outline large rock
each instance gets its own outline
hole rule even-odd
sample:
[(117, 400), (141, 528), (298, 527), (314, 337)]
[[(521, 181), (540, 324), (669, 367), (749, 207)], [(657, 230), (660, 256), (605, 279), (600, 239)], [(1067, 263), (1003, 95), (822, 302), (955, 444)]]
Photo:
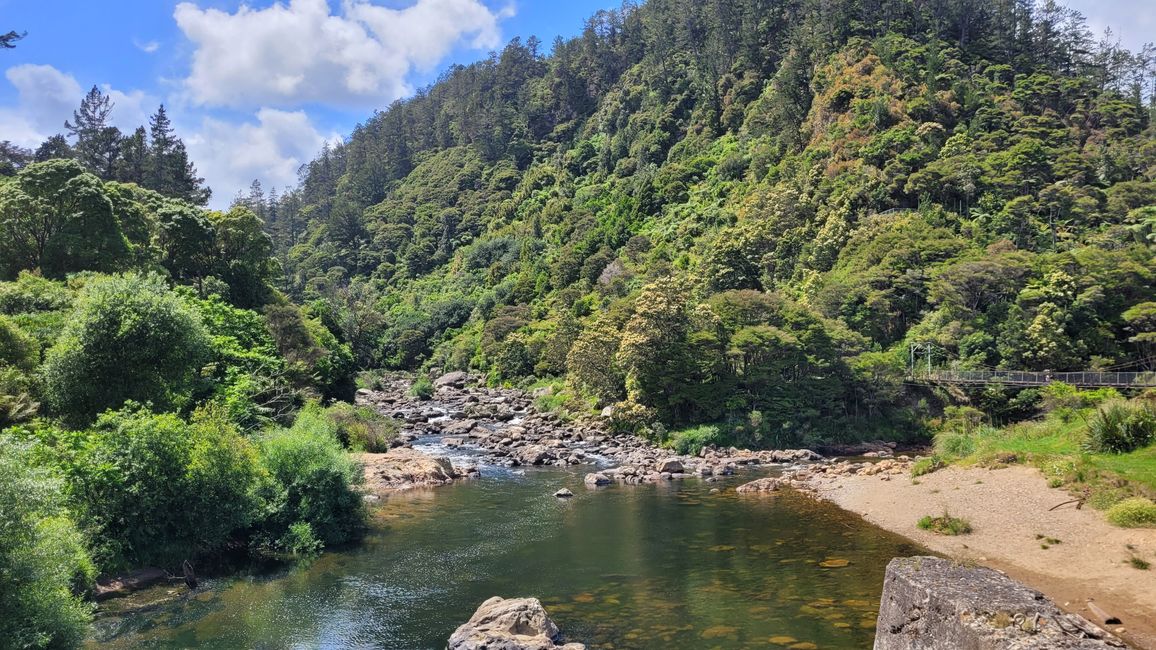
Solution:
[(656, 467), (656, 471), (660, 473), (681, 473), (685, 470), (683, 463), (677, 459), (671, 459), (659, 460)]
[(469, 379), (469, 375), (465, 372), (461, 371), (454, 371), (442, 375), (433, 381), (433, 383), (436, 388), (446, 387), (457, 388), (463, 388)]
[(776, 477), (765, 477), (745, 484), (738, 487), (736, 491), (740, 493), (762, 493), (775, 491), (787, 484), (786, 480)]
[(530, 445), (518, 449), (515, 456), (521, 465), (540, 465), (554, 459), (554, 455), (545, 447), (540, 445)]
[(1095, 649), (1126, 646), (1116, 638), (1082, 618), (1064, 612), (1041, 594), (996, 571), (982, 567), (965, 567), (948, 560), (932, 557), (895, 558), (887, 566), (874, 646), (874, 650), (928, 650), (946, 648), (977, 650)]
[(537, 598), (504, 599), (500, 597), (493, 597), (481, 604), (469, 621), (458, 628), (449, 639), (447, 650), (565, 650), (585, 650), (585, 646), (578, 643), (560, 644), (561, 634), (555, 623), (551, 620)]
[(376, 492), (446, 484), (461, 476), (448, 459), (433, 457), (410, 448), (400, 447), (383, 454), (360, 454), (360, 460), (363, 465), (367, 489)]
[(591, 486), (598, 486), (609, 485), (612, 481), (610, 477), (605, 474), (600, 472), (589, 473), (584, 476), (584, 484)]

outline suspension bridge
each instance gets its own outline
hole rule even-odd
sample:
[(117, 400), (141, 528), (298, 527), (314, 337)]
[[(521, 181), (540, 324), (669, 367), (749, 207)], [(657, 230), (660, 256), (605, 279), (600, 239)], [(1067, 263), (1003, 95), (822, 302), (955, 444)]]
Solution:
[[(1141, 388), (1156, 387), (1156, 371), (1145, 369), (1156, 367), (1156, 359), (1148, 359), (1130, 362), (1109, 369), (1061, 372), (1043, 371), (1026, 371), (991, 369), (958, 370), (935, 366), (932, 362), (937, 347), (929, 343), (918, 343), (911, 346), (910, 360), (907, 381), (911, 383), (961, 385), (980, 385), (995, 384), (1019, 386), (1042, 386), (1058, 382), (1086, 388), (1103, 387), (1126, 388)], [(926, 366), (921, 363), (920, 356), (926, 360)]]

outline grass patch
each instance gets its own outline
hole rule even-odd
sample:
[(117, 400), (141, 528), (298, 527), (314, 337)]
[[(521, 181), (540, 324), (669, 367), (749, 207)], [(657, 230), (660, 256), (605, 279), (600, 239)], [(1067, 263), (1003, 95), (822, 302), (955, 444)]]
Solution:
[(1148, 570), (1150, 567), (1150, 563), (1143, 559), (1135, 556), (1132, 556), (1129, 560), (1130, 565), (1134, 568), (1140, 570)]
[(914, 463), (911, 469), (911, 477), (917, 477), (922, 476), (933, 472), (943, 468), (947, 465), (941, 457), (937, 455), (930, 456), (932, 457), (922, 459)]
[(942, 535), (956, 536), (971, 533), (973, 529), (971, 525), (967, 520), (952, 516), (946, 512), (938, 517), (924, 516), (916, 523), (920, 529), (927, 530)]
[(1106, 515), (1109, 522), (1117, 526), (1131, 528), (1143, 528), (1156, 527), (1156, 503), (1146, 498), (1140, 497), (1135, 497), (1120, 501), (1108, 509)]
[[(936, 435), (936, 451), (942, 457), (962, 464), (994, 468), (1016, 463), (1032, 465), (1042, 470), (1051, 488), (1063, 488), (1086, 499), (1087, 505), (1103, 511), (1123, 500), (1139, 496), (1156, 497), (1156, 445), (1150, 444), (1125, 453), (1089, 452), (1089, 422), (1100, 412), (1089, 407), (1075, 412), (1054, 413), (1040, 420), (1018, 423), (1002, 428), (978, 427), (971, 432), (946, 431)], [(966, 456), (948, 455), (949, 450), (970, 451)]]

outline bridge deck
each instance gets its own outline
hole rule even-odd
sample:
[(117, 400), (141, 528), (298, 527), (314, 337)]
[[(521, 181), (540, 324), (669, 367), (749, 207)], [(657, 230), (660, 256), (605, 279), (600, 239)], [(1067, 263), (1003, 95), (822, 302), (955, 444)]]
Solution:
[(963, 384), (997, 384), (1035, 386), (1040, 386), (1055, 382), (1061, 382), (1081, 387), (1112, 387), (1131, 388), (1156, 387), (1156, 372), (1034, 372), (977, 370), (973, 371), (951, 371), (946, 370), (914, 375), (909, 380), (927, 383)]

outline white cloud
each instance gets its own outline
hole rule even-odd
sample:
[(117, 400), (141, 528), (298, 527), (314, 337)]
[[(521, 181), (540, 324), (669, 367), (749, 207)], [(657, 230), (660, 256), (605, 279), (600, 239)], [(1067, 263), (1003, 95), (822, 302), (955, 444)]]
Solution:
[[(17, 91), (16, 105), (0, 107), (0, 139), (6, 139), (25, 147), (34, 148), (52, 135), (65, 132), (64, 122), (71, 119), (87, 91), (72, 76), (49, 65), (23, 64), (8, 69), (4, 75)], [(159, 102), (145, 91), (136, 90), (126, 93), (105, 85), (101, 89), (112, 101), (111, 123), (127, 133), (139, 126), (147, 124), (148, 116)]]
[(64, 73), (49, 65), (24, 64), (9, 68), (5, 74), (9, 83), (17, 89), (17, 105), (0, 108), (0, 137), (25, 147), (35, 147), (52, 135), (63, 131), (63, 123), (78, 105), (83, 93), (80, 86), (72, 76)]
[(285, 111), (264, 107), (256, 113), (256, 122), (233, 123), (210, 117), (204, 117), (198, 132), (184, 137), (191, 159), (214, 192), (212, 206), (218, 208), (227, 207), (238, 190), (247, 189), (253, 179), (259, 179), (267, 189), (271, 187), (283, 188), (296, 185), (298, 168), (313, 159), (327, 141), (334, 142), (340, 137), (336, 134), (324, 135), (318, 130), (304, 111)]
[(178, 4), (173, 14), (181, 30), (196, 47), (185, 87), (194, 103), (241, 108), (261, 106), (295, 107), (310, 103), (352, 107), (378, 106), (411, 92), (405, 78), (414, 70), (428, 70), (462, 42), (476, 48), (494, 48), (500, 43), (499, 20), (512, 14), (512, 8), (493, 12), (478, 0), (421, 0), (400, 10), (370, 4), (367, 0), (344, 0), (340, 14), (332, 14), (327, 0), (290, 0), (288, 5), (277, 3), (265, 9), (253, 9), (243, 5), (236, 13), (200, 8), (189, 1)]
[(152, 41), (142, 42), (134, 39), (133, 44), (136, 48), (147, 54), (152, 54), (156, 52), (160, 49), (160, 43), (154, 40)]

